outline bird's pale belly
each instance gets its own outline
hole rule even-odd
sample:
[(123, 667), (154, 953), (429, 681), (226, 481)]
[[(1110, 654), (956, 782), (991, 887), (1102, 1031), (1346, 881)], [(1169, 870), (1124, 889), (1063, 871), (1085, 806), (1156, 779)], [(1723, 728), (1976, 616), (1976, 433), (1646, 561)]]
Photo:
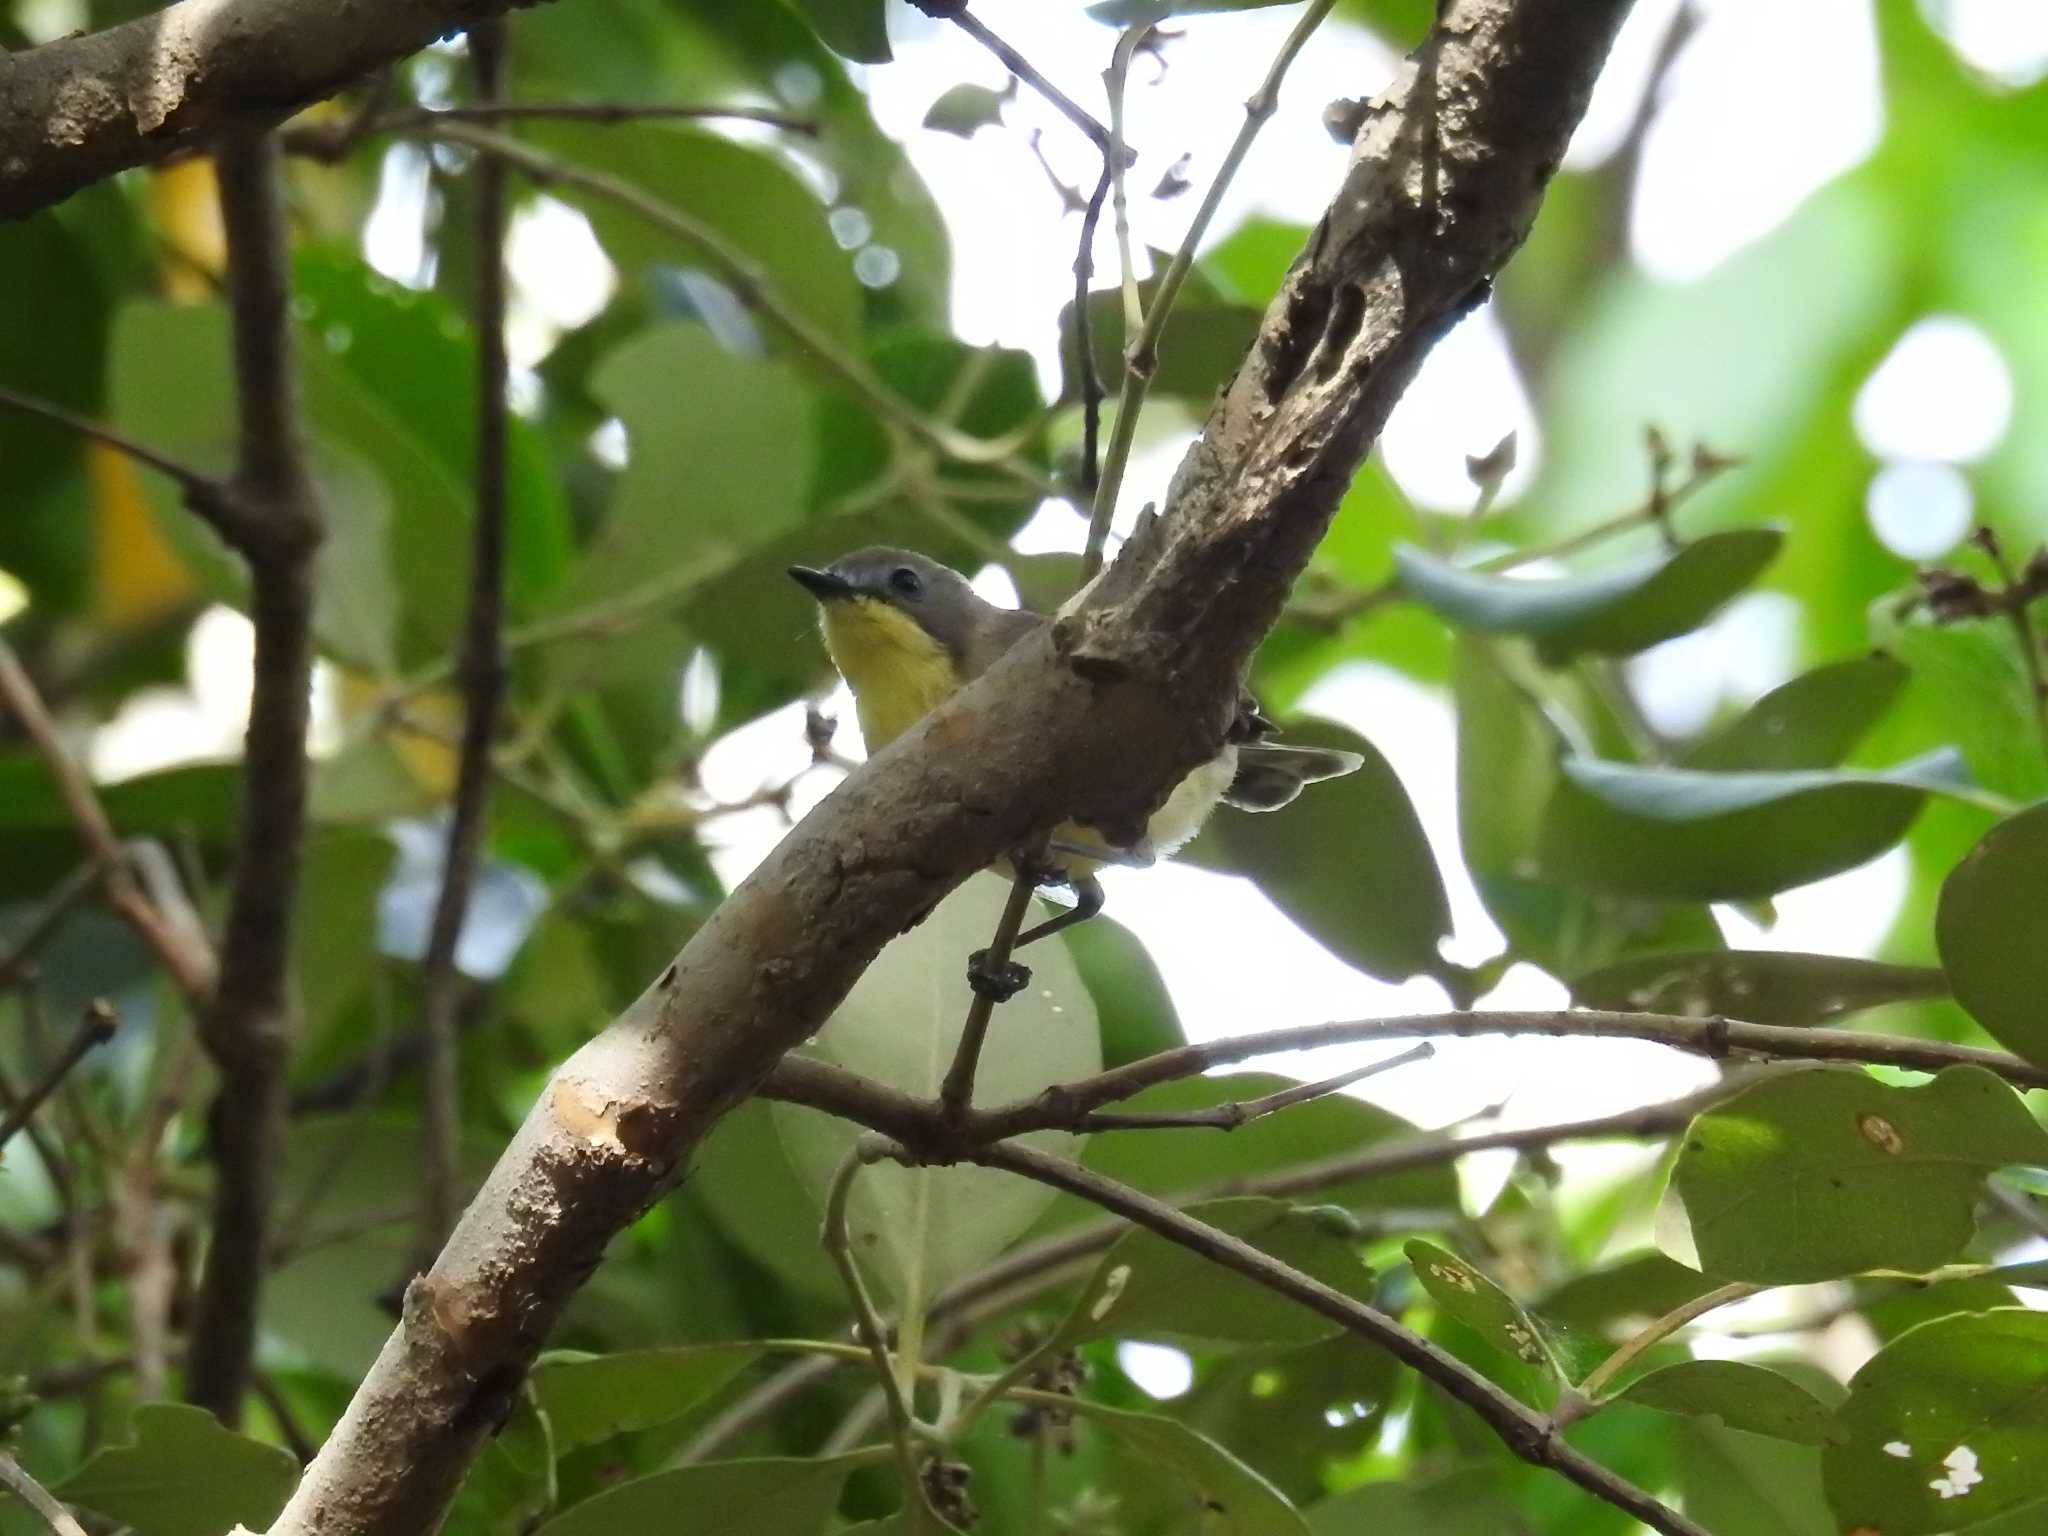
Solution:
[[(1064, 823), (1051, 834), (1056, 846), (1048, 860), (1067, 874), (1085, 878), (1106, 865), (1144, 863), (1173, 854), (1195, 836), (1232, 782), (1237, 768), (1237, 748), (1228, 744), (1220, 755), (1185, 777), (1148, 821), (1143, 848), (1115, 850), (1097, 830), (1077, 823)], [(1102, 847), (1105, 856), (1096, 860), (1064, 849)], [(1005, 872), (1010, 868), (1005, 861), (993, 867)]]

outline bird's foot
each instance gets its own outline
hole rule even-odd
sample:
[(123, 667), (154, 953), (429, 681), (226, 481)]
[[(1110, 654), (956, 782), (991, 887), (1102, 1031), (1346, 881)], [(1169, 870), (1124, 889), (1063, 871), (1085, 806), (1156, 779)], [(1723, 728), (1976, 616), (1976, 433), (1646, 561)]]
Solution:
[(988, 949), (981, 949), (970, 955), (967, 968), (967, 979), (972, 990), (978, 995), (999, 1003), (1007, 1002), (1028, 984), (1032, 974), (1029, 968), (1013, 960), (996, 964)]

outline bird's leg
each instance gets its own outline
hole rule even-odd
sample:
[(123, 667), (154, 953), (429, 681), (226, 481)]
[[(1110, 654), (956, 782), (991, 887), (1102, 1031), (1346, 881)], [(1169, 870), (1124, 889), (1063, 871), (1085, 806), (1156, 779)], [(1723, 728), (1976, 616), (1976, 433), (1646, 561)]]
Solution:
[[(1007, 957), (1025, 941), (1021, 936), (1010, 941), (1004, 958), (999, 963), (990, 949), (976, 950), (968, 958), (967, 979), (973, 993), (996, 1004), (1007, 1002), (1030, 982), (1031, 969)], [(1015, 849), (1008, 858), (1018, 890), (1012, 897), (1019, 900), (1022, 890), (1067, 882), (1064, 872), (1048, 861), (1042, 849), (1034, 853)], [(998, 944), (1004, 931), (1015, 931), (1010, 927), (1020, 919), (1025, 908), (1020, 907), (1005, 916), (1004, 924), (998, 931)]]
[[(1151, 842), (1147, 839), (1129, 847), (1119, 848), (1104, 844), (1086, 845), (1056, 840), (1047, 843), (1048, 854), (1085, 858), (1097, 863), (1134, 868), (1152, 868), (1158, 861)], [(1052, 878), (1040, 883), (1073, 884), (1064, 872), (1056, 870)]]
[(1074, 892), (1075, 906), (1057, 914), (1020, 935), (1013, 947), (1018, 949), (1054, 935), (1088, 920), (1101, 911), (1105, 898), (1103, 888), (1092, 875), (1069, 875), (1063, 873), (1058, 879)]

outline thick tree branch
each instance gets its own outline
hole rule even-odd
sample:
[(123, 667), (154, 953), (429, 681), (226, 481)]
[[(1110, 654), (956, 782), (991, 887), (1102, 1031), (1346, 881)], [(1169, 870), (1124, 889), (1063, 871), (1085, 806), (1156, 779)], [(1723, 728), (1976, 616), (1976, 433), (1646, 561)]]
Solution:
[(109, 175), (195, 145), (238, 123), (260, 129), (435, 40), (532, 0), (361, 0), (344, 6), (328, 0), (181, 0), (123, 25), (0, 57), (0, 219), (29, 214)]
[(702, 1134), (832, 1011), (883, 944), (976, 869), (1073, 818), (1129, 843), (1170, 786), (1216, 752), (1235, 709), (1242, 670), (1315, 546), (1372, 439), (1429, 346), (1469, 308), (1526, 232), (1625, 10), (1625, 0), (1454, 0), (1367, 130), (1331, 211), (1289, 280), (1238, 380), (1216, 408), (1159, 521), (1131, 541), (1078, 610), (1023, 645), (853, 774), (720, 907), (649, 990), (559, 1069), (428, 1273), (409, 1286), (401, 1322), (272, 1530), (274, 1536), (397, 1536), (430, 1526), (516, 1391), (526, 1366), (610, 1239), (675, 1180)]
[[(1695, 1116), (1742, 1089), (1771, 1068), (1737, 1073), (1686, 1097), (1592, 1119), (1486, 1132), (1460, 1138), (1430, 1133), (1169, 1195), (1165, 1202), (1177, 1208), (1234, 1195), (1299, 1196), (1452, 1162), (1468, 1154), (1494, 1149), (1536, 1150), (1579, 1140), (1659, 1138), (1679, 1133)], [(1127, 1221), (1113, 1217), (1066, 1229), (1030, 1245), (1013, 1249), (984, 1269), (947, 1287), (927, 1307), (927, 1326), (958, 1329), (1061, 1284), (1072, 1269), (1100, 1254), (1128, 1229)], [(836, 1072), (837, 1083), (802, 1084), (790, 1069), (818, 1065), (792, 1056), (764, 1084), (764, 1094), (825, 1109), (892, 1136), (905, 1121), (900, 1109), (906, 1105), (928, 1116), (929, 1109), (868, 1080)], [(788, 1367), (763, 1382), (706, 1425), (677, 1460), (690, 1463), (711, 1456), (839, 1368), (840, 1361), (817, 1356)], [(792, 1086), (833, 1095), (828, 1100), (789, 1090)]]
[(322, 528), (302, 433), (288, 288), (289, 265), (273, 135), (234, 130), (226, 138), (217, 164), (229, 253), (229, 290), (239, 427), (237, 498), (251, 513), (235, 542), (249, 569), (255, 656), (238, 817), (237, 854), (213, 1006), (200, 1014), (200, 1038), (221, 1079), (211, 1123), (216, 1174), (211, 1230), (188, 1357), (187, 1396), (233, 1426), (249, 1383), (286, 1107), (288, 969), (307, 792), (306, 738), (312, 667), (313, 556)]
[[(424, 1159), (419, 1249), (423, 1266), (444, 1241), (458, 1213), (459, 1063), (458, 1019), (464, 986), (454, 960), (470, 901), (482, 844), (506, 675), (503, 630), (506, 501), (507, 375), (504, 254), (506, 166), (488, 156), (475, 167), (474, 223), (476, 250), (475, 326), (478, 352), (476, 470), (469, 601), (458, 668), (464, 707), (456, 780), (441, 877), (424, 963), (423, 1035), (425, 1040)], [(480, 103), (492, 106), (501, 94), (505, 24), (491, 21), (471, 29), (469, 39)]]

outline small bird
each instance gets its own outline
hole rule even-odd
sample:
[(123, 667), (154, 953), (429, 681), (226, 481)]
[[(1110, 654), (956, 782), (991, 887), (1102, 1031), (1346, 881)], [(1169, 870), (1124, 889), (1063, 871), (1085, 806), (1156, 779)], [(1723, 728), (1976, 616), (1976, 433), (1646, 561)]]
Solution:
[[(842, 557), (824, 568), (792, 565), (788, 573), (818, 601), (825, 648), (851, 691), (868, 751), (877, 752), (1021, 641), (1052, 621), (1037, 612), (1001, 608), (979, 597), (961, 573), (913, 551), (873, 546)], [(1147, 865), (1191, 840), (1218, 802), (1251, 811), (1271, 811), (1291, 802), (1306, 784), (1355, 772), (1364, 762), (1356, 753), (1287, 745), (1261, 739), (1273, 729), (1247, 692), (1218, 756), (1190, 773), (1151, 816), (1139, 846), (1115, 848), (1090, 829), (1071, 823), (1056, 829), (1047, 845), (1043, 868), (1031, 871), (1042, 883), (1064, 884), (1074, 892), (1076, 906), (1019, 935), (1018, 948), (1086, 920), (1100, 910), (1105, 898), (1094, 872), (1104, 864)]]

